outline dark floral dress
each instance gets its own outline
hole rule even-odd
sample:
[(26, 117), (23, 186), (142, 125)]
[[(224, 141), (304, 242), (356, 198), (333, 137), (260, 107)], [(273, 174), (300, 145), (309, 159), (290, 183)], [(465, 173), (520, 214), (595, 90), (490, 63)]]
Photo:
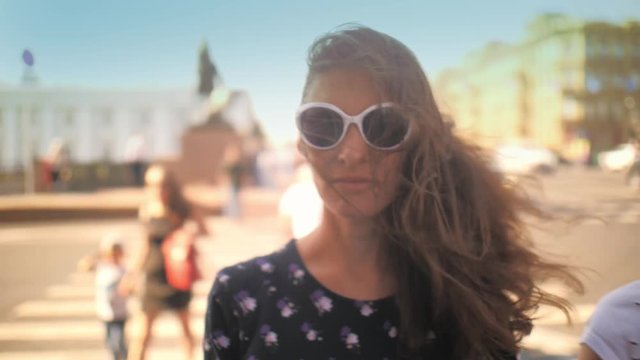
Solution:
[[(425, 351), (413, 356), (401, 356), (398, 339), (399, 314), (392, 297), (371, 301), (357, 301), (335, 294), (321, 285), (306, 269), (292, 240), (280, 251), (223, 269), (218, 274), (208, 299), (205, 332), (203, 342), (205, 360), (222, 359), (242, 359), (253, 360), (276, 359), (378, 359), (420, 358), (442, 359), (434, 352), (435, 347), (425, 346)], [(432, 332), (425, 343), (435, 343), (436, 336)]]

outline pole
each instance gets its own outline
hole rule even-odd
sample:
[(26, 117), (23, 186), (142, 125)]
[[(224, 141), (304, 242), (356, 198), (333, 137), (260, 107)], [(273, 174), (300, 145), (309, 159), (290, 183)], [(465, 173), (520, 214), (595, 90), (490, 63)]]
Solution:
[(32, 117), (27, 107), (23, 107), (21, 113), (22, 130), (23, 148), (23, 158), (24, 184), (24, 190), (25, 194), (31, 194), (35, 192), (35, 181), (34, 166), (32, 150), (32, 130), (31, 132)]

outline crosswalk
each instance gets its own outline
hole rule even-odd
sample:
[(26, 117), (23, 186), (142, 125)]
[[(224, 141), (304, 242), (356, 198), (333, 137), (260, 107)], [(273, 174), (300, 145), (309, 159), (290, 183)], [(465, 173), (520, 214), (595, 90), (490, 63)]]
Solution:
[[(67, 282), (49, 287), (43, 298), (25, 301), (14, 308), (11, 321), (0, 323), (0, 342), (6, 345), (0, 351), (0, 360), (55, 359), (83, 360), (92, 359), (111, 359), (103, 343), (104, 335), (104, 325), (95, 318), (93, 278), (92, 274), (72, 273)], [(170, 313), (162, 314), (155, 324), (153, 342), (148, 355), (148, 359), (181, 359), (183, 355), (179, 343), (180, 331), (177, 319)], [(192, 329), (199, 343), (203, 332), (203, 318), (206, 307), (206, 296), (211, 284), (211, 279), (205, 279), (196, 283), (194, 289), (194, 299), (190, 305)], [(135, 337), (137, 333), (137, 301), (133, 300), (129, 304), (133, 315), (127, 323), (127, 332), (130, 337)], [(200, 351), (196, 351), (197, 359), (201, 358)]]
[[(42, 296), (25, 301), (14, 307), (10, 318), (0, 322), (0, 360), (29, 360), (33, 359), (64, 360), (108, 360), (110, 356), (103, 342), (104, 334), (103, 324), (95, 318), (93, 274), (73, 272), (63, 281), (48, 287)], [(190, 305), (191, 315), (191, 327), (199, 344), (202, 338), (204, 327), (203, 317), (206, 310), (206, 298), (217, 269), (253, 256), (266, 253), (283, 245), (286, 240), (278, 230), (273, 216), (241, 222), (221, 218), (209, 219), (214, 234), (212, 238), (201, 240), (198, 244), (201, 259), (206, 259), (201, 264), (205, 278), (195, 284), (194, 297)], [(579, 341), (580, 332), (595, 307), (595, 302), (577, 304), (573, 329), (568, 329), (561, 314), (543, 308), (532, 334), (525, 341), (525, 345), (532, 349), (549, 354), (575, 354)], [(170, 312), (160, 316), (155, 326), (154, 335), (147, 360), (183, 359), (180, 343), (180, 328), (177, 320)], [(132, 316), (127, 326), (129, 337), (136, 336), (136, 316), (138, 305), (134, 299), (130, 303)], [(195, 360), (202, 359), (201, 351), (196, 349)], [(554, 293), (563, 292), (560, 288), (551, 289)]]
[[(41, 297), (25, 301), (14, 307), (8, 320), (0, 322), (0, 360), (107, 360), (112, 359), (104, 343), (104, 326), (95, 316), (93, 273), (74, 272), (68, 275), (65, 281), (49, 286)], [(204, 331), (204, 318), (207, 296), (217, 269), (259, 254), (269, 252), (283, 243), (280, 232), (263, 230), (273, 226), (273, 219), (266, 218), (244, 222), (216, 218), (211, 220), (211, 228), (216, 235), (211, 239), (199, 240), (198, 246), (204, 278), (195, 284), (193, 290), (194, 296), (190, 304), (191, 328), (199, 345)], [(178, 320), (170, 311), (161, 315), (156, 321), (151, 345), (147, 354), (147, 360), (172, 360), (184, 358), (180, 341), (181, 332)], [(126, 329), (129, 339), (138, 335), (139, 302), (133, 297), (129, 303), (131, 316)], [(198, 346), (193, 360), (202, 360), (202, 352)]]

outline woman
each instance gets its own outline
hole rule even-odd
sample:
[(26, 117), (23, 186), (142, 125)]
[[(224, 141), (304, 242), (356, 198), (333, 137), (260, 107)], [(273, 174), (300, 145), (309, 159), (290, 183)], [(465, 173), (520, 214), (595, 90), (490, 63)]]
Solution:
[(206, 359), (358, 358), (367, 359), (515, 359), (521, 338), (531, 331), (531, 314), (539, 304), (550, 304), (567, 311), (569, 303), (540, 289), (535, 281), (552, 276), (561, 277), (580, 292), (582, 284), (564, 266), (546, 262), (531, 251), (532, 246), (519, 212), (539, 214), (533, 206), (503, 185), (501, 177), (490, 170), (479, 149), (458, 139), (442, 120), (425, 75), (412, 52), (396, 39), (364, 27), (355, 27), (328, 34), (313, 43), (308, 58), (309, 71), (296, 121), (301, 135), (299, 149), (313, 167), (315, 182), (325, 205), (320, 227), (306, 237), (293, 240), (281, 251), (224, 269), (219, 273), (209, 297), (204, 344)]
[(191, 359), (195, 342), (189, 324), (189, 313), (188, 308), (192, 295), (190, 290), (180, 290), (173, 287), (168, 283), (162, 248), (162, 244), (173, 231), (180, 228), (189, 220), (195, 221), (198, 229), (198, 235), (206, 235), (208, 232), (203, 220), (183, 195), (179, 183), (173, 174), (167, 168), (155, 165), (146, 170), (145, 179), (147, 200), (140, 208), (139, 216), (146, 229), (146, 240), (133, 267), (134, 273), (141, 270), (144, 274), (144, 282), (141, 295), (142, 315), (141, 334), (130, 344), (129, 359), (144, 359), (151, 336), (152, 327), (157, 316), (164, 310), (174, 311), (178, 316), (183, 333), (183, 344), (185, 351), (186, 359)]

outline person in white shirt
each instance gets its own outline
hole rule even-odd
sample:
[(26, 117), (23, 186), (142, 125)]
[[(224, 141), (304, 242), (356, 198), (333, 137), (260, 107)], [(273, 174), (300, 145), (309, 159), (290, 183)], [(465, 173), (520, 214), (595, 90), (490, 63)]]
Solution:
[(308, 162), (300, 165), (296, 171), (294, 182), (289, 185), (281, 197), (279, 203), (279, 212), (288, 236), (299, 239), (309, 234), (319, 225), (322, 215), (323, 203), (314, 184), (312, 171)]
[(105, 325), (106, 334), (105, 338), (107, 346), (111, 352), (114, 360), (125, 360), (127, 356), (127, 343), (125, 337), (125, 326), (128, 315), (127, 308), (128, 293), (120, 284), (126, 270), (123, 260), (124, 256), (123, 240), (119, 234), (107, 234), (101, 240), (97, 256), (90, 256), (82, 259), (78, 266), (82, 270), (95, 272), (95, 289), (96, 311), (97, 316)]
[(582, 336), (578, 360), (617, 360), (640, 359), (640, 280), (636, 280), (616, 289), (605, 295), (599, 302)]

